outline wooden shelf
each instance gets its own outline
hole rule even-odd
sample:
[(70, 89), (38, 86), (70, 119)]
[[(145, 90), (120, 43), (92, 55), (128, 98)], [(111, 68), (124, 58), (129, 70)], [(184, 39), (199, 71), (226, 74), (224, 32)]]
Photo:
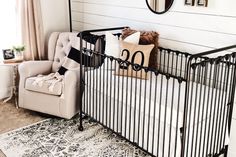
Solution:
[(6, 64), (15, 63), (19, 63), (23, 61), (23, 59), (7, 59), (9, 60), (4, 60), (3, 63)]

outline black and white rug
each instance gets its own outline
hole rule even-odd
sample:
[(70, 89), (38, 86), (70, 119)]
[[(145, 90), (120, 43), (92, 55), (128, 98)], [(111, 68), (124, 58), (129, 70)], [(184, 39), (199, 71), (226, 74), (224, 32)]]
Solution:
[(83, 121), (84, 125), (84, 131), (80, 132), (78, 129), (79, 119), (75, 118), (71, 120), (57, 119), (48, 119), (38, 123), (22, 128), (0, 135), (0, 148), (4, 154), (8, 157), (100, 157), (110, 156), (116, 157), (129, 156), (148, 156), (144, 152), (122, 139), (118, 137), (114, 134), (95, 122), (91, 122), (87, 119)]

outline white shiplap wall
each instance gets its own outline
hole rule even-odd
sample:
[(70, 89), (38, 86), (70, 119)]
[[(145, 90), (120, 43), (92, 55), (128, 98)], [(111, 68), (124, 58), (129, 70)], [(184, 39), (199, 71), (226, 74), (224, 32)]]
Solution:
[(158, 31), (160, 35), (160, 45), (162, 46), (189, 52), (194, 53), (229, 45), (236, 44), (236, 0), (217, 0), (209, 1), (209, 5), (207, 8), (203, 7), (193, 7), (184, 5), (184, 0), (175, 0), (172, 7), (167, 13), (160, 15), (155, 14), (148, 10), (145, 0), (117, 0), (113, 1), (109, 0), (72, 0), (72, 7), (73, 29), (79, 31), (86, 29), (102, 28), (116, 26), (129, 26), (137, 29)]
[[(78, 31), (86, 29), (104, 28), (105, 27), (129, 26), (132, 28), (143, 30), (149, 30), (158, 31), (160, 35), (160, 44), (161, 46), (188, 52), (192, 53), (196, 53), (221, 47), (236, 44), (236, 0), (209, 0), (208, 8), (202, 7), (193, 7), (184, 5), (184, 0), (174, 0), (173, 6), (171, 8), (167, 13), (160, 15), (152, 13), (147, 7), (145, 0), (72, 0), (72, 8), (73, 30)], [(236, 135), (235, 138), (235, 143), (233, 147), (236, 147)], [(236, 118), (236, 114), (235, 113), (234, 119)], [(234, 120), (235, 125), (236, 127), (236, 121)]]

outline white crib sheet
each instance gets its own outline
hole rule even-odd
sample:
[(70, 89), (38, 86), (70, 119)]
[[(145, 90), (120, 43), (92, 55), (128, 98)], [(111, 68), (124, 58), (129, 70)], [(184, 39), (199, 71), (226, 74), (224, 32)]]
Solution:
[[(168, 156), (168, 150), (170, 150), (170, 156), (174, 156), (175, 152), (177, 157), (179, 156), (181, 143), (180, 142), (180, 129), (183, 125), (184, 102), (185, 94), (185, 87), (186, 83), (184, 82), (180, 85), (177, 80), (171, 79), (167, 80), (164, 76), (160, 75), (156, 77), (153, 77), (147, 80), (136, 79), (131, 77), (123, 77), (115, 75), (113, 71), (94, 70), (96, 71), (89, 71), (85, 73), (85, 81), (87, 85), (84, 92), (87, 97), (84, 98), (85, 104), (88, 102), (96, 106), (97, 111), (93, 112), (93, 107), (89, 106), (88, 108), (90, 113), (94, 113), (93, 117), (97, 117), (102, 120), (104, 117), (104, 124), (111, 124), (107, 126), (118, 132), (121, 132), (121, 134), (132, 141), (136, 142), (139, 145), (155, 155), (162, 156)], [(190, 128), (199, 126), (203, 123), (205, 126), (205, 121), (209, 114), (205, 112), (199, 112), (199, 119), (193, 120), (194, 114), (192, 111), (191, 118)], [(195, 100), (195, 98), (199, 93), (204, 91), (205, 86), (194, 83), (191, 84), (195, 86), (199, 86), (198, 91), (192, 90), (193, 95), (192, 100)], [(203, 106), (203, 98), (201, 102), (197, 101), (197, 105)], [(111, 118), (111, 121), (106, 122), (106, 117)], [(138, 122), (139, 114), (141, 117), (140, 125)], [(140, 136), (144, 135), (144, 138), (138, 138), (138, 131)], [(190, 140), (192, 135), (192, 129), (190, 129)], [(126, 118), (125, 116), (125, 111), (128, 111)], [(124, 134), (131, 131), (130, 135)], [(124, 88), (121, 88), (124, 80)], [(122, 115), (122, 122), (118, 122), (121, 118)], [(159, 144), (157, 143), (158, 139), (161, 140)], [(136, 87), (135, 85), (137, 81), (138, 85)], [(177, 143), (174, 142), (177, 137)], [(117, 121), (119, 125), (117, 129)], [(129, 121), (132, 124), (129, 126)], [(154, 108), (156, 109), (154, 115)], [(117, 110), (119, 110), (119, 116), (117, 111)], [(153, 130), (153, 123), (155, 127)], [(125, 131), (125, 124), (127, 129)], [(152, 133), (154, 129), (155, 134)], [(131, 81), (133, 82), (131, 87)], [(214, 104), (212, 108), (214, 110)], [(179, 106), (179, 112), (178, 109), (178, 104)], [(113, 120), (114, 122), (114, 128), (113, 125)], [(201, 110), (204, 109), (200, 107)], [(123, 99), (127, 97), (127, 99)], [(157, 133), (159, 129), (159, 133)], [(131, 116), (130, 112), (131, 109)]]

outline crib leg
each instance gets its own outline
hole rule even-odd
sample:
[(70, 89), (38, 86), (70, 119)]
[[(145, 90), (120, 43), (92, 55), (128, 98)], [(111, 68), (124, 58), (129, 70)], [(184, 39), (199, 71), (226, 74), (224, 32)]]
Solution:
[[(80, 117), (79, 124), (80, 122), (78, 129), (80, 130), (78, 131), (83, 131), (84, 130), (83, 125), (82, 121), (83, 122), (82, 110), (80, 110), (80, 115), (79, 119)], [(81, 105), (82, 107), (82, 104)]]
[(82, 124), (80, 124), (79, 129), (79, 131), (83, 131), (83, 129), (84, 129)]
[(227, 157), (228, 155), (228, 146), (229, 145), (225, 146), (225, 150), (224, 157)]
[(80, 110), (79, 113), (80, 111), (79, 115), (80, 113), (79, 118), (80, 118), (79, 123), (80, 123), (78, 129), (80, 130), (78, 131), (83, 131), (84, 130), (83, 125), (82, 121), (83, 123), (83, 118), (82, 105), (82, 100), (84, 89), (84, 82), (82, 78), (81, 80), (80, 84), (81, 82), (80, 93), (81, 93), (80, 98), (80, 102), (79, 106), (80, 104), (79, 109)]

